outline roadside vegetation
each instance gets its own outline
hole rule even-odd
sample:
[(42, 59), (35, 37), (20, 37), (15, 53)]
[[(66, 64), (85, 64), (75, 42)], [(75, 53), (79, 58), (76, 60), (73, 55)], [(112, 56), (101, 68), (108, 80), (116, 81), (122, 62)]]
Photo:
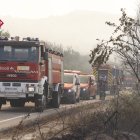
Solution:
[[(137, 80), (137, 89), (139, 89), (140, 77), (139, 71), (140, 71), (140, 28), (140, 21), (139, 19), (140, 13), (138, 10), (138, 18), (134, 19), (128, 16), (124, 9), (121, 9), (122, 15), (119, 19), (119, 24), (113, 23), (107, 21), (106, 24), (109, 26), (114, 28), (114, 30), (109, 39), (108, 40), (100, 39), (96, 39), (100, 41), (99, 42), (94, 50), (91, 51), (90, 58), (91, 58), (89, 62), (90, 62), (92, 66), (97, 65), (99, 66), (100, 65), (108, 62), (109, 58), (114, 55), (121, 61), (121, 67), (124, 68), (134, 76)], [(136, 91), (139, 92), (139, 90)]]
[(10, 38), (10, 33), (7, 31), (5, 31), (0, 29), (0, 37), (5, 37)]
[[(15, 128), (8, 131), (2, 134), (0, 138), (3, 138), (11, 140), (23, 140), (27, 139), (38, 140), (139, 140), (140, 134), (140, 97), (138, 94), (134, 94), (128, 91), (124, 91), (114, 98), (104, 101), (93, 103), (89, 103), (82, 105), (78, 107), (76, 106), (67, 110), (67, 109), (62, 112), (57, 111), (57, 115), (54, 115), (39, 121), (39, 119), (35, 122), (30, 123), (24, 126), (24, 120)], [(25, 118), (26, 119), (27, 115)]]
[[(57, 138), (55, 139), (68, 140), (72, 139), (76, 140), (78, 139), (80, 140), (84, 140), (88, 139), (93, 140), (101, 140), (99, 139), (106, 140), (126, 140), (130, 139), (135, 140), (139, 140), (140, 132), (140, 113), (139, 109), (140, 105), (140, 98), (138, 95), (128, 94), (122, 93), (119, 97), (112, 99), (109, 103), (103, 104), (99, 107), (96, 109), (84, 110), (76, 115), (75, 116), (71, 115), (68, 120), (70, 129), (70, 133), (68, 134), (64, 134), (60, 137), (62, 138)], [(53, 137), (52, 140), (54, 139)]]

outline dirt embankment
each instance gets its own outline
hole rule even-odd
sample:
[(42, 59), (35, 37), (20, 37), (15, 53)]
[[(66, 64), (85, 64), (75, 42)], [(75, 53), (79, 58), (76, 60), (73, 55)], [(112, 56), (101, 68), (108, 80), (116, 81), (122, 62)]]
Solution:
[(56, 109), (53, 110), (56, 112), (58, 112), (47, 117), (41, 118), (40, 119), (39, 115), (37, 119), (36, 117), (36, 121), (27, 123), (26, 121), (26, 117), (29, 118), (27, 117), (31, 114), (27, 114), (21, 121), (18, 126), (7, 130), (0, 133), (0, 139), (6, 140), (17, 139), (37, 139), (43, 139), (40, 137), (45, 137), (45, 140), (47, 137), (47, 139), (51, 138), (56, 135), (57, 137), (57, 134), (55, 134), (60, 132), (58, 131), (63, 131), (64, 127), (64, 125), (68, 124), (66, 120), (68, 120), (69, 116), (72, 114), (74, 115), (81, 111), (85, 109), (87, 109), (87, 110), (93, 107), (94, 106), (98, 106), (100, 103), (101, 102), (97, 100), (97, 101), (93, 103), (94, 102), (87, 102), (86, 104), (83, 102), (80, 103), (75, 106), (73, 106), (69, 108), (65, 107), (63, 111), (60, 111)]
[[(118, 96), (117, 96), (113, 99), (110, 101), (104, 101), (94, 104), (94, 103), (81, 106), (73, 108), (70, 109), (60, 113), (58, 111), (57, 115), (47, 118), (40, 122), (36, 122), (36, 124), (33, 124), (32, 127), (24, 127), (20, 125), (12, 131), (10, 131), (11, 135), (8, 136), (6, 131), (5, 135), (3, 132), (3, 138), (11, 138), (15, 140), (15, 139), (26, 140), (32, 139), (33, 140), (140, 140), (139, 136), (140, 134), (140, 97), (139, 95), (131, 94), (123, 94)], [(6, 134), (8, 137), (4, 137), (6, 136)]]

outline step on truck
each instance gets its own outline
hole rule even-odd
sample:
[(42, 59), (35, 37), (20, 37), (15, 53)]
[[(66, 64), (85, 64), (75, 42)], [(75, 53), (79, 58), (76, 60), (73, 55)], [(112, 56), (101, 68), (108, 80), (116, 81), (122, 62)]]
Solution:
[(11, 107), (24, 107), (25, 103), (28, 102), (34, 102), (35, 106), (35, 110), (40, 112), (44, 110), (48, 104), (55, 108), (59, 108), (60, 102), (63, 92), (63, 54), (59, 52), (57, 52), (47, 48), (46, 44), (47, 43), (39, 41), (36, 37), (36, 39), (32, 39), (28, 37), (29, 38), (25, 38), (21, 41), (15, 39), (9, 40), (6, 39), (8, 38), (0, 38), (0, 110), (2, 106), (2, 105), (8, 103), (6, 102), (10, 102)]

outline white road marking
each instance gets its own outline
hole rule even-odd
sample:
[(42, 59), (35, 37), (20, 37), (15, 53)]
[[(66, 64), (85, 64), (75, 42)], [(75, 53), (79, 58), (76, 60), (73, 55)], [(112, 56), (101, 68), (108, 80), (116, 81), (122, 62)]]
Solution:
[(20, 118), (25, 117), (23, 115), (21, 116), (19, 116), (8, 119), (0, 121), (0, 123), (6, 122), (9, 121)]

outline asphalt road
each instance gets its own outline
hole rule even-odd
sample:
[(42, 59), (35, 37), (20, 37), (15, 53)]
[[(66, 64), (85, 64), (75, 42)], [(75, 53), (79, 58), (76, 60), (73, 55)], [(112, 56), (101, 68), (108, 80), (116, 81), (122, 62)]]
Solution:
[(21, 108), (16, 108), (10, 107), (10, 105), (9, 104), (5, 105), (3, 105), (1, 110), (0, 111), (0, 131), (4, 130), (11, 127), (17, 126), (21, 120), (22, 120), (29, 114), (31, 115), (25, 119), (28, 121), (33, 121), (33, 120), (35, 121), (39, 116), (40, 118), (46, 116), (53, 114), (58, 112), (56, 111), (63, 111), (65, 109), (71, 108), (77, 106), (84, 105), (82, 104), (90, 103), (99, 102), (99, 101), (97, 98), (96, 100), (80, 101), (80, 103), (72, 104), (64, 104), (60, 105), (60, 108), (56, 110), (56, 109), (51, 108), (45, 109), (43, 113), (39, 113), (35, 112), (34, 107), (34, 103), (27, 103), (26, 102), (25, 107)]
[(34, 109), (34, 104), (32, 103), (26, 103), (25, 107), (21, 108), (12, 107), (11, 108), (9, 104), (3, 105), (1, 110), (0, 111), (0, 123), (5, 120), (15, 117), (21, 116), (30, 113), (28, 112), (33, 112), (31, 113), (35, 112)]

